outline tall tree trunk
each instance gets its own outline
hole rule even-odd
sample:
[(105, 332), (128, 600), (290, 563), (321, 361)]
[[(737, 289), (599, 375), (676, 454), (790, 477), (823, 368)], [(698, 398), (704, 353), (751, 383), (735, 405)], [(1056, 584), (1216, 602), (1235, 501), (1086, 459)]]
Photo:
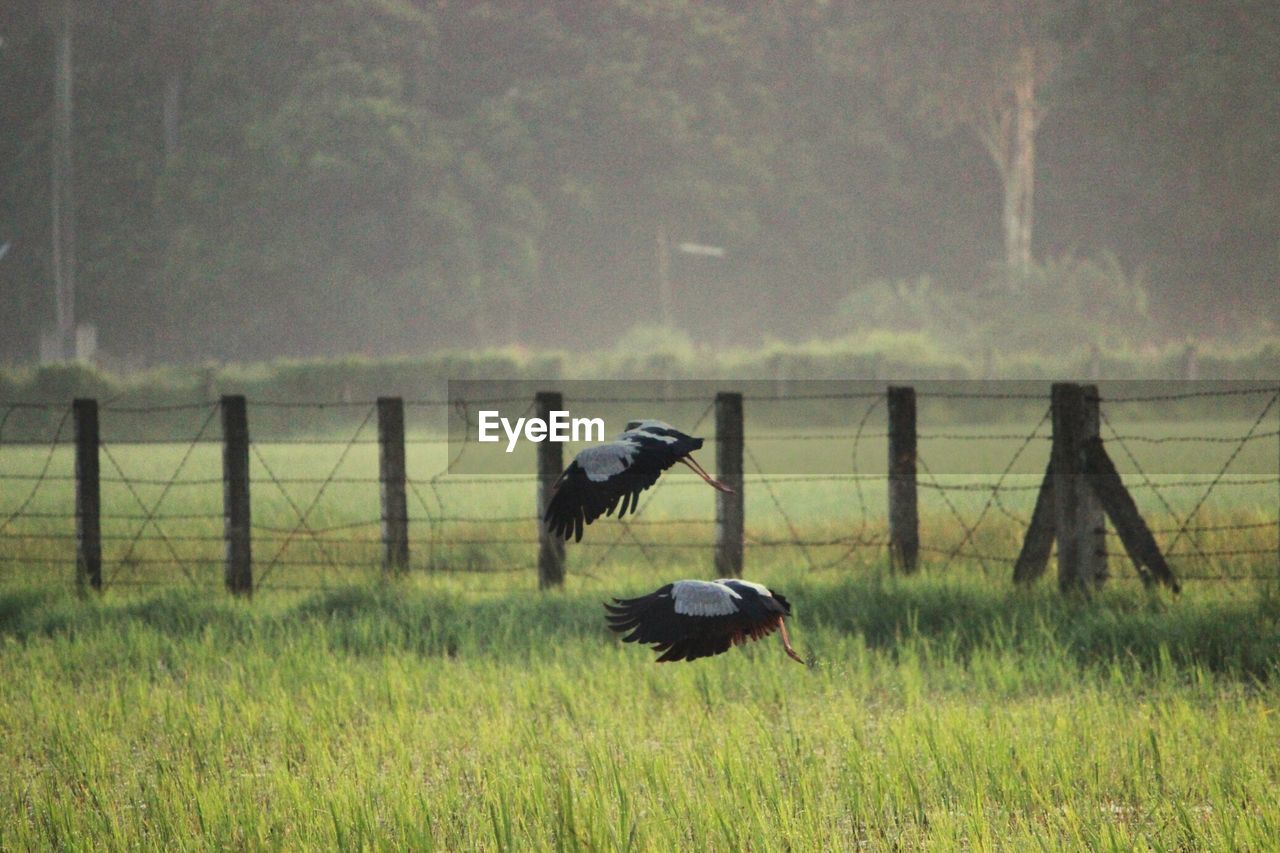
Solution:
[(182, 83), (181, 70), (184, 59), (185, 40), (180, 33), (178, 13), (172, 0), (154, 0), (152, 10), (152, 39), (164, 79), (162, 97), (162, 136), (165, 166), (170, 165), (176, 155), (179, 142), (179, 131)]
[(980, 117), (969, 122), (995, 164), (1002, 182), (1002, 220), (1006, 266), (1011, 275), (1025, 273), (1031, 262), (1035, 161), (1035, 139), (1043, 110), (1036, 98), (1037, 67), (1035, 53), (1031, 46), (1020, 50), (1018, 61), (1011, 66), (1007, 86), (999, 87)]
[(55, 290), (56, 333), (59, 340), (60, 358), (74, 357), (76, 248), (75, 243), (75, 213), (73, 179), (73, 129), (72, 0), (62, 0), (57, 11), (55, 43), (54, 96), (52, 144), (51, 194), (52, 268)]
[(1020, 58), (1019, 77), (1014, 87), (1013, 160), (1010, 176), (1014, 206), (1012, 234), (1008, 235), (1007, 256), (1011, 269), (1024, 274), (1032, 259), (1031, 250), (1033, 215), (1035, 156), (1035, 137), (1039, 122), (1039, 111), (1035, 95), (1035, 63), (1031, 48), (1023, 48)]

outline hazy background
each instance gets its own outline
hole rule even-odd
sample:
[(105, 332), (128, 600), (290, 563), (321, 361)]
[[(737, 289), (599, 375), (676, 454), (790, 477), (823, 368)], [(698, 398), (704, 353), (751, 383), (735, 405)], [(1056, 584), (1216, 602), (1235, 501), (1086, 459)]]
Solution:
[[(1234, 344), (1267, 339), (1280, 321), (1280, 12), (1276, 2), (1060, 0), (1056, 2), (549, 2), (169, 0), (71, 3), (65, 27), (59, 2), (8, 0), (0, 6), (0, 245), (0, 362), (31, 363), (56, 316), (51, 177), (68, 108), (74, 248), (64, 246), (63, 288), (74, 286), (73, 322), (95, 324), (103, 358), (120, 365), (355, 353), (375, 356), (514, 344), (576, 351), (610, 347), (629, 327), (664, 324), (659, 280), (670, 281), (672, 325), (712, 348), (903, 331), (955, 352), (1059, 352), (1093, 346), (1131, 351), (1190, 338)], [(57, 43), (70, 44), (70, 103), (57, 100)], [(680, 251), (689, 242), (723, 249), (723, 257)]]

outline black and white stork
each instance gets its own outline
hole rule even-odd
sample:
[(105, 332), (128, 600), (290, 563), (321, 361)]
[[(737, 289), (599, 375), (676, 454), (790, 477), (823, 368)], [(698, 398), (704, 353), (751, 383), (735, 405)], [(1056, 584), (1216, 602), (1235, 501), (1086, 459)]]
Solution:
[(634, 513), (637, 507), (640, 493), (654, 484), (662, 472), (677, 463), (684, 463), (709, 484), (720, 491), (733, 492), (731, 488), (713, 478), (689, 455), (703, 446), (703, 439), (690, 436), (661, 421), (655, 420), (630, 421), (617, 439), (581, 450), (555, 482), (543, 517), (549, 531), (566, 539), (582, 540), (583, 527), (603, 515), (611, 515), (616, 508), (621, 519), (629, 509)]
[(784, 620), (792, 612), (785, 596), (772, 592), (763, 585), (739, 579), (722, 579), (714, 581), (683, 580), (668, 584), (647, 595), (631, 599), (613, 599), (614, 604), (604, 604), (610, 629), (619, 633), (630, 632), (622, 641), (650, 644), (659, 655), (657, 662), (688, 661), (724, 653), (732, 647), (779, 631), (786, 653), (795, 661), (805, 663), (789, 643)]

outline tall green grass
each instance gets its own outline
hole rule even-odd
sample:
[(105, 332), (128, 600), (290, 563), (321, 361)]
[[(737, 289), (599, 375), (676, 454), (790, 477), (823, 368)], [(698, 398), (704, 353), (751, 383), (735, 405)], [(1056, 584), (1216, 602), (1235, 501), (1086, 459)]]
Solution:
[[(1173, 602), (1118, 590), (1088, 601), (995, 590), (976, 573), (911, 578), (813, 579), (795, 571), (766, 578), (795, 601), (794, 639), (813, 664), (796, 667), (770, 642), (691, 665), (654, 665), (648, 651), (619, 643), (604, 630), (597, 590), (538, 595), (517, 588), (481, 591), (439, 576), (304, 596), (261, 595), (251, 604), (174, 592), (83, 601), (51, 590), (7, 590), (0, 599), (0, 750), (10, 765), (0, 784), (0, 847), (562, 849), (829, 849), (835, 847), (1266, 848), (1279, 833), (1276, 689), (1280, 609), (1269, 595), (1242, 599), (1210, 593)], [(621, 595), (659, 580), (635, 568), (606, 585)]]
[[(1194, 520), (1217, 528), (1180, 536), (1175, 530), (1205, 492), (1204, 485), (1135, 492), (1162, 545), (1176, 545), (1175, 571), (1238, 578), (1188, 581), (1181, 597), (1142, 590), (1121, 556), (1112, 559), (1113, 583), (1092, 599), (1060, 598), (1049, 583), (1015, 590), (1007, 563), (946, 554), (1016, 555), (1035, 491), (921, 491), (923, 543), (936, 548), (917, 577), (887, 574), (882, 548), (795, 542), (883, 535), (883, 481), (750, 480), (747, 487), (748, 576), (779, 588), (794, 602), (793, 639), (812, 666), (792, 664), (773, 640), (692, 664), (654, 666), (649, 651), (620, 643), (604, 629), (600, 601), (709, 571), (713, 493), (692, 479), (668, 474), (631, 536), (614, 519), (601, 520), (571, 552), (566, 590), (535, 593), (531, 545), (492, 543), (493, 538), (532, 539), (532, 484), (441, 478), (438, 446), (411, 445), (413, 569), (405, 579), (385, 580), (378, 567), (377, 485), (359, 481), (376, 471), (374, 445), (350, 449), (264, 444), (252, 458), (258, 594), (248, 603), (222, 593), (217, 445), (196, 448), (180, 473), (196, 485), (165, 487), (187, 450), (179, 445), (115, 445), (103, 471), (147, 482), (103, 484), (109, 514), (186, 514), (210, 516), (159, 522), (195, 575), (189, 584), (163, 542), (140, 541), (128, 563), (133, 534), (157, 530), (126, 518), (105, 521), (108, 592), (84, 600), (71, 594), (71, 519), (30, 515), (71, 511), (70, 452), (4, 447), (0, 473), (36, 476), (46, 465), (62, 479), (7, 481), (0, 499), (3, 556), (20, 555), (0, 576), (0, 848), (685, 849), (977, 848), (990, 849), (1268, 849), (1278, 837), (1280, 586), (1276, 560), (1274, 442), (1245, 449)], [(1018, 444), (926, 438), (924, 484), (994, 483)], [(813, 440), (784, 443), (794, 455), (767, 464), (882, 474), (884, 447)], [(1178, 441), (1136, 445), (1157, 483), (1215, 473), (1223, 463)], [(284, 550), (285, 558), (323, 558), (325, 547), (353, 565), (310, 572), (269, 562), (311, 502), (311, 527), (374, 523), (332, 532), (346, 544), (318, 542), (302, 529)], [(1033, 445), (1002, 484), (1037, 485), (1048, 447)], [(1210, 427), (1161, 425), (1144, 435), (1199, 434)], [(1135, 488), (1146, 477), (1114, 453)], [(294, 582), (329, 587), (321, 592), (281, 592)], [(440, 515), (517, 521), (439, 521)], [(129, 582), (169, 584), (162, 593)], [(1195, 551), (1257, 554), (1195, 557)]]

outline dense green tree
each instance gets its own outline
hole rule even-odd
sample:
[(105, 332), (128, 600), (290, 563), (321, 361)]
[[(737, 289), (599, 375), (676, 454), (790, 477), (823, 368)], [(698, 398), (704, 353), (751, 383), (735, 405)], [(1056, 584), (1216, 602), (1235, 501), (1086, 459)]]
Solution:
[(937, 0), (889, 0), (859, 4), (834, 37), (851, 74), (873, 81), (896, 107), (927, 131), (944, 135), (961, 128), (978, 142), (994, 167), (1001, 186), (1000, 220), (1004, 246), (1003, 261), (1011, 272), (1025, 272), (1032, 261), (1032, 246), (1037, 134), (1048, 107), (1045, 91), (1069, 46), (1064, 38), (1049, 31), (1058, 14), (1054, 5), (1043, 0), (987, 0), (958, 4)]
[[(1256, 0), (1203, 4), (1185, 0), (996, 0), (974, 4), (797, 0), (751, 4), (686, 0), (315, 0), (152, 0), (142, 3), (75, 0), (74, 113), (78, 319), (96, 323), (104, 351), (117, 358), (201, 360), (342, 352), (385, 354), (515, 342), (576, 348), (610, 345), (627, 326), (659, 323), (659, 237), (724, 246), (720, 260), (669, 252), (675, 324), (696, 342), (752, 344), (763, 336), (795, 337), (901, 316), (894, 292), (940, 315), (988, 319), (1015, 302), (1068, 312), (1080, 293), (1126, 315), (1119, 331), (1157, 336), (1145, 309), (1169, 331), (1184, 322), (1235, 333), (1239, 316), (1280, 322), (1280, 134), (1280, 6)], [(46, 2), (13, 0), (0, 6), (0, 240), (13, 243), (0, 265), (0, 359), (31, 359), (39, 329), (54, 322), (50, 198), (54, 39)], [(1024, 269), (1020, 285), (992, 273), (991, 263)], [(929, 288), (875, 285), (926, 277)], [(1062, 339), (1029, 331), (1022, 347)]]

